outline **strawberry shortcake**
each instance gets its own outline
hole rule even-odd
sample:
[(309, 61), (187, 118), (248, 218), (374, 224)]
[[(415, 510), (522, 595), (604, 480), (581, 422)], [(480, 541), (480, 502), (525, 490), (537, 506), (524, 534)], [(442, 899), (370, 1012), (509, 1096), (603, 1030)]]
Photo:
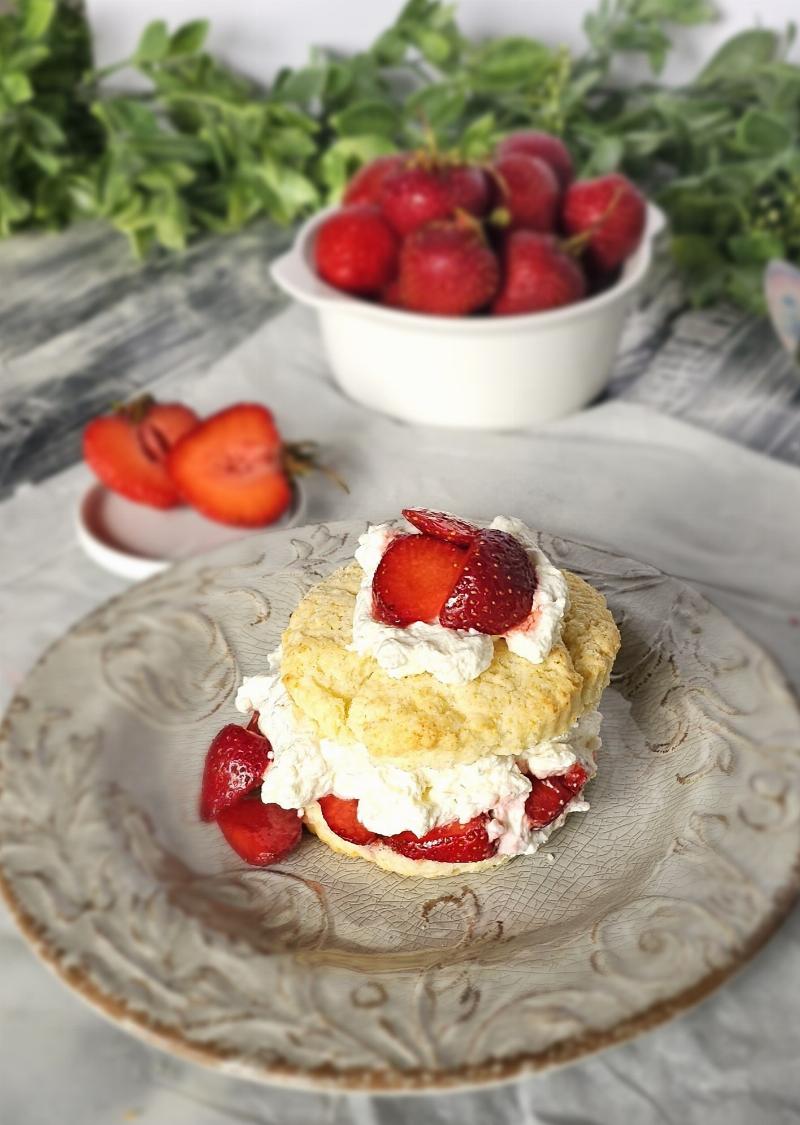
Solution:
[(582, 579), (553, 565), (522, 521), (501, 516), (482, 528), (445, 513), (405, 509), (406, 527), (373, 525), (360, 538), (354, 561), (311, 588), (293, 612), (278, 649), (267, 657), (265, 673), (245, 678), (235, 700), (238, 710), (251, 717), (247, 727), (230, 725), (217, 735), (206, 759), (200, 815), (216, 820), (229, 842), (249, 862), (263, 864), (282, 859), (301, 837), (301, 822), (333, 850), (402, 875), (435, 877), (489, 868), (537, 851), (570, 813), (588, 810), (583, 788), (595, 773), (601, 720), (597, 707), (619, 646), (619, 633), (602, 596)]

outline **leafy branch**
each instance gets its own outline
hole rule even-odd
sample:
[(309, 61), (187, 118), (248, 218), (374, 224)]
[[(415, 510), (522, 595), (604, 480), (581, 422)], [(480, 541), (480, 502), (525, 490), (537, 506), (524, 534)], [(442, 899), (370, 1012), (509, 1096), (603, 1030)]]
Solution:
[[(287, 225), (338, 196), (354, 169), (377, 155), (417, 145), (431, 131), (441, 147), (481, 159), (507, 131), (531, 126), (563, 134), (585, 175), (622, 168), (667, 209), (672, 223), (672, 249), (693, 300), (699, 303), (725, 298), (759, 309), (763, 264), (772, 256), (800, 258), (800, 68), (787, 60), (791, 36), (763, 29), (745, 31), (726, 42), (690, 85), (672, 89), (656, 81), (672, 47), (672, 28), (703, 23), (715, 16), (709, 0), (601, 0), (584, 21), (588, 48), (580, 55), (520, 35), (473, 43), (460, 32), (451, 7), (440, 0), (409, 0), (395, 22), (367, 50), (345, 57), (314, 48), (307, 66), (282, 70), (268, 89), (226, 67), (204, 49), (209, 25), (199, 19), (171, 31), (161, 19), (146, 26), (131, 57), (103, 70), (92, 70), (90, 31), (83, 15), (64, 0), (19, 0), (15, 9), (0, 16), (0, 236), (31, 227), (56, 227), (84, 218), (101, 218), (126, 235), (138, 257), (158, 247), (177, 252), (202, 232), (230, 233), (261, 217)], [(654, 79), (631, 87), (615, 83), (615, 72), (633, 52), (648, 59)], [(130, 72), (146, 79), (145, 93), (119, 93), (106, 86), (110, 75)]]

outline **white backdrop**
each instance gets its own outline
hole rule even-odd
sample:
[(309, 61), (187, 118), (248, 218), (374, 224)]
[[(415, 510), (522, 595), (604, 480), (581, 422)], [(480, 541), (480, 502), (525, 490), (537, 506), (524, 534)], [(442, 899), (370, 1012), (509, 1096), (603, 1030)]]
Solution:
[[(245, 70), (257, 76), (269, 75), (282, 65), (298, 65), (306, 59), (309, 44), (348, 49), (366, 46), (392, 19), (401, 6), (401, 0), (136, 0), (85, 0), (95, 28), (99, 62), (106, 63), (128, 55), (140, 30), (150, 19), (164, 18), (171, 24), (206, 16), (213, 24), (212, 47)], [(458, 17), (467, 32), (477, 36), (493, 34), (526, 34), (575, 47), (582, 43), (581, 21), (586, 10), (596, 7), (595, 0), (461, 0)], [(679, 34), (680, 49), (665, 75), (673, 81), (690, 76), (720, 41), (737, 28), (758, 24), (781, 28), (800, 13), (796, 0), (718, 0), (719, 23)]]

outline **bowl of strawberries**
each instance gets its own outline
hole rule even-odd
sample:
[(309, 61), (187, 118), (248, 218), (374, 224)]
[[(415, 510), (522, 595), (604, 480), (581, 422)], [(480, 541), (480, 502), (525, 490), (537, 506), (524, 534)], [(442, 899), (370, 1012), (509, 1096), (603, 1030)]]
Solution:
[(590, 403), (606, 386), (626, 316), (651, 263), (654, 239), (664, 226), (664, 217), (625, 176), (615, 173), (585, 180), (575, 179), (572, 157), (559, 137), (528, 131), (512, 134), (499, 144), (491, 161), (475, 163), (427, 150), (381, 157), (361, 169), (349, 183), (340, 206), (320, 211), (301, 228), (291, 249), (272, 265), (274, 279), (288, 294), (317, 311), (324, 347), (334, 376), (348, 396), (379, 411), (410, 422), (465, 428), (518, 429), (564, 416)]

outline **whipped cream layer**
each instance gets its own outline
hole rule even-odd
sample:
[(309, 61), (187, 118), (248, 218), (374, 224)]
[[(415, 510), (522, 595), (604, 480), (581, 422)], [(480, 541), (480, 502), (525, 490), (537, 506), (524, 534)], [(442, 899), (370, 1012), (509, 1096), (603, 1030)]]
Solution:
[(492, 839), (497, 839), (499, 854), (533, 854), (571, 811), (585, 811), (590, 806), (578, 797), (572, 800), (557, 821), (538, 831), (529, 831), (523, 808), (532, 784), (523, 769), (540, 778), (563, 773), (578, 761), (592, 777), (595, 772), (594, 756), (600, 747), (599, 731), (601, 719), (597, 711), (586, 715), (564, 736), (532, 746), (519, 756), (488, 754), (475, 762), (446, 768), (422, 767), (410, 770), (375, 761), (364, 746), (318, 738), (312, 726), (295, 710), (280, 677), (280, 649), (269, 656), (269, 674), (245, 678), (236, 696), (236, 706), (241, 712), (260, 711), (259, 727), (272, 744), (272, 759), (263, 779), (262, 801), (301, 811), (309, 803), (332, 792), (340, 798), (358, 800), (358, 819), (367, 829), (386, 836), (408, 830), (421, 837), (438, 825), (459, 821), (465, 823), (480, 813), (492, 812), (488, 830)]
[[(399, 678), (427, 672), (444, 684), (464, 684), (478, 677), (492, 663), (495, 637), (472, 630), (465, 631), (446, 628), (436, 622), (416, 622), (404, 628), (388, 625), (375, 619), (372, 612), (372, 579), (382, 557), (392, 540), (402, 533), (388, 524), (372, 525), (360, 538), (355, 557), (364, 572), (354, 610), (352, 651), (372, 656), (390, 677)], [(534, 568), (537, 582), (530, 614), (521, 624), (503, 635), (511, 651), (534, 664), (544, 661), (559, 636), (568, 601), (567, 585), (563, 575), (538, 547), (529, 528), (518, 519), (498, 515), (489, 526), (515, 536), (526, 550)]]

